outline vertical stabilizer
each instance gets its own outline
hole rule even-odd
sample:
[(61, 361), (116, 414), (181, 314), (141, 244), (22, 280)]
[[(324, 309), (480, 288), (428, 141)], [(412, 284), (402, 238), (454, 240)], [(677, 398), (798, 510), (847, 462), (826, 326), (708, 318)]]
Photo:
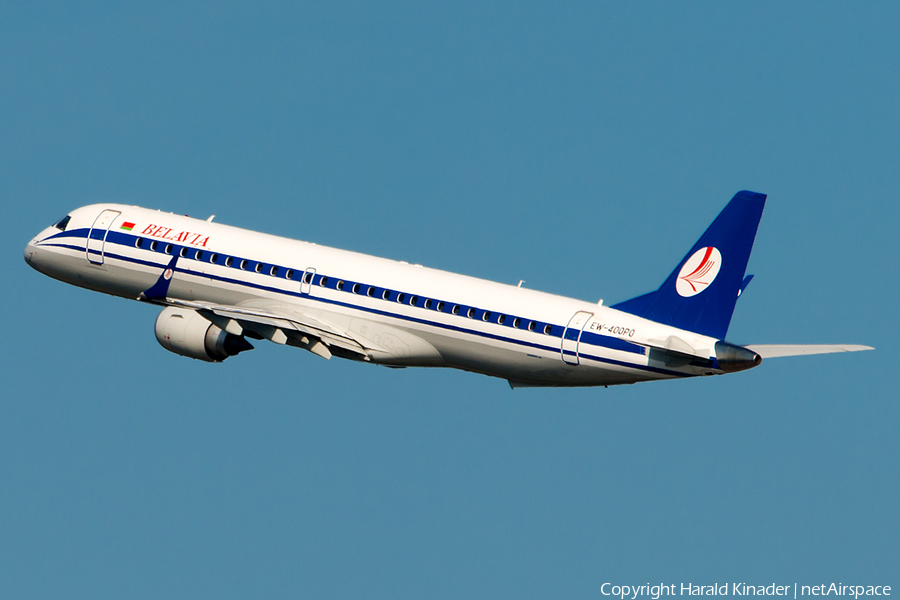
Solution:
[(737, 193), (676, 267), (658, 290), (612, 306), (616, 309), (661, 323), (724, 340), (740, 291), (767, 195), (748, 191), (742, 191)]

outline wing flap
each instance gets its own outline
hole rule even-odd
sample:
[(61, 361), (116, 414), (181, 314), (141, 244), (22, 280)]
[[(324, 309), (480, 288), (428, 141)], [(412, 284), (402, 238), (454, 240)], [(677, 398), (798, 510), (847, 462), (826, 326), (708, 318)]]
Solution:
[[(291, 311), (281, 311), (277, 307), (267, 310), (250, 307), (216, 305), (211, 303), (167, 299), (171, 304), (208, 312), (224, 319), (231, 319), (250, 329), (254, 329), (254, 325), (283, 330), (287, 333), (298, 332), (318, 339), (328, 345), (332, 345), (365, 356), (372, 350), (382, 350), (362, 342), (348, 333), (321, 320), (299, 312), (293, 306)], [(267, 335), (262, 337), (271, 338)]]
[(844, 352), (852, 352), (870, 350), (875, 350), (871, 346), (860, 345), (836, 344), (838, 345), (747, 345), (746, 348), (757, 353), (765, 359), (778, 357), (821, 354)]

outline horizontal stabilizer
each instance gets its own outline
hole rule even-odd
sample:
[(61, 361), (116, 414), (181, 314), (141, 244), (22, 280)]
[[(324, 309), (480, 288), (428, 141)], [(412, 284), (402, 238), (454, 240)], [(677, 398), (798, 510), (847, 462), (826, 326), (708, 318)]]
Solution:
[(757, 353), (764, 358), (771, 358), (789, 356), (808, 355), (832, 353), (845, 352), (852, 352), (868, 350), (874, 350), (873, 346), (838, 344), (836, 345), (749, 345), (744, 347)]

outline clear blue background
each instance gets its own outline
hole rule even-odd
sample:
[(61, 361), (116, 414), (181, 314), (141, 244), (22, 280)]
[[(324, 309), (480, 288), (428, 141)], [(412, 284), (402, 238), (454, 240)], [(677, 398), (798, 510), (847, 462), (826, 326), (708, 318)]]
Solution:
[[(900, 584), (900, 454), (896, 372), (900, 137), (900, 9), (896, 3), (488, 4), (251, 3), (56, 4), (7, 2), (0, 5), (0, 246), (5, 267), (0, 415), (0, 589), (7, 598), (103, 598), (595, 598), (602, 583), (695, 582)], [(167, 354), (153, 338), (154, 308), (63, 285), (28, 268), (21, 254), (31, 236), (79, 205), (108, 201), (137, 204), (397, 259), (610, 304), (655, 288), (734, 193), (742, 188), (770, 194), (748, 271), (757, 276), (737, 307), (728, 338), (737, 343), (862, 343), (879, 348), (873, 353), (769, 360), (756, 370), (726, 377), (584, 390), (510, 390), (505, 381), (455, 371), (383, 369), (267, 344), (218, 366)]]

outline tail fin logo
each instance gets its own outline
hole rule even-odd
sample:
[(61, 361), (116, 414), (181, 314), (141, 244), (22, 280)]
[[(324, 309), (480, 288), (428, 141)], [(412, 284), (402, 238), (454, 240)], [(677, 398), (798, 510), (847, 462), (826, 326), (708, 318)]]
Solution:
[(676, 292), (683, 297), (690, 297), (701, 293), (711, 285), (720, 271), (722, 260), (719, 250), (714, 247), (706, 247), (700, 249), (691, 256), (682, 267), (676, 280)]

